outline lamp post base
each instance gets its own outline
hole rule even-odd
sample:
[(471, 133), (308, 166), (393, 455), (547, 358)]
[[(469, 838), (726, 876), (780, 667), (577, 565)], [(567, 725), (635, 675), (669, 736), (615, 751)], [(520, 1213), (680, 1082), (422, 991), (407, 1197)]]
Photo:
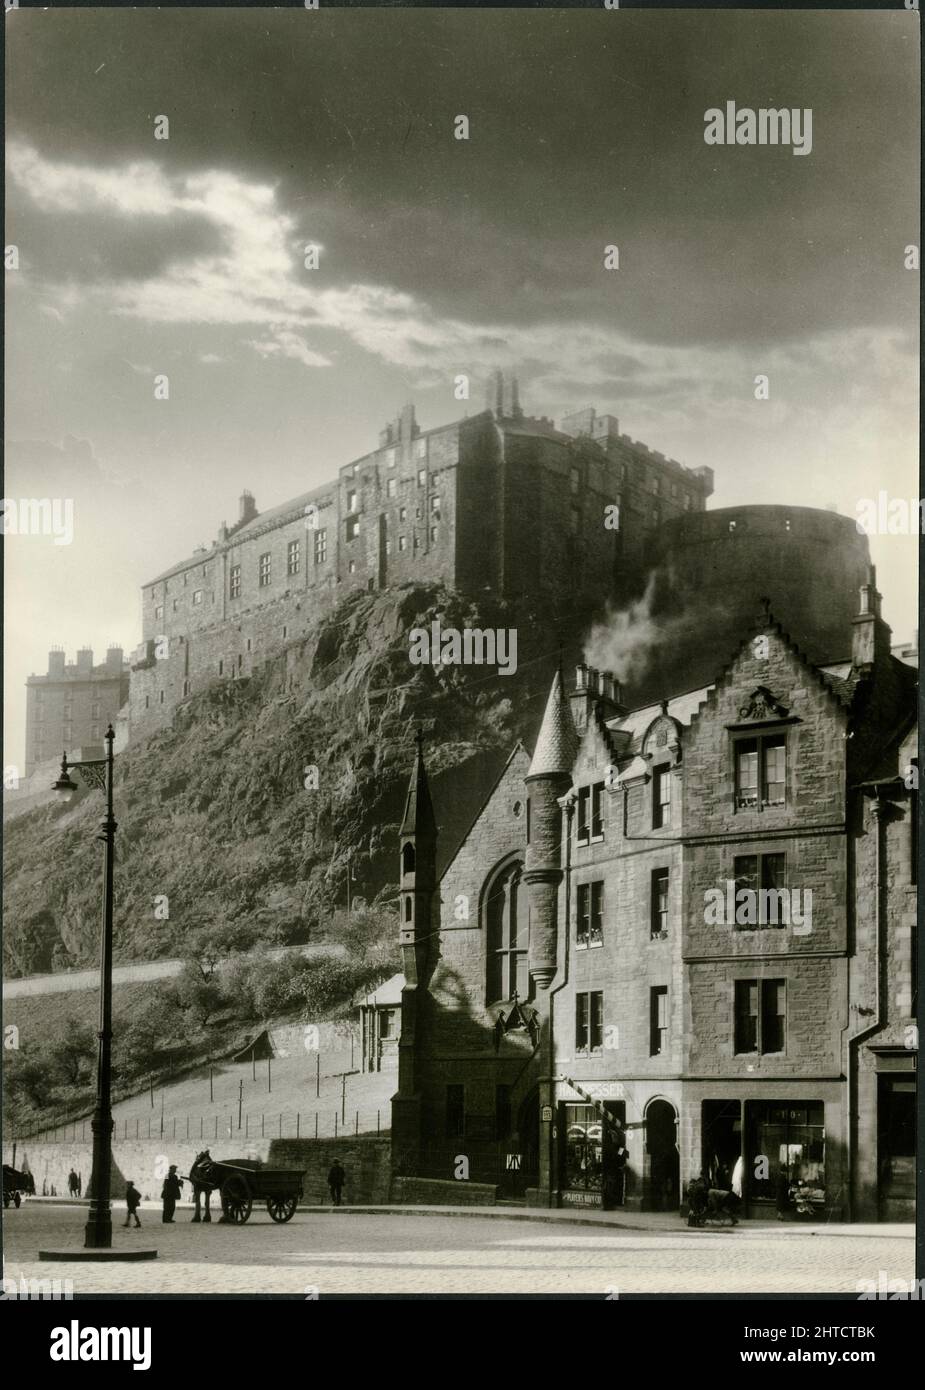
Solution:
[(104, 1248), (84, 1248), (75, 1246), (64, 1248), (39, 1251), (39, 1261), (50, 1261), (87, 1263), (123, 1261), (132, 1262), (156, 1259), (158, 1253), (156, 1249)]

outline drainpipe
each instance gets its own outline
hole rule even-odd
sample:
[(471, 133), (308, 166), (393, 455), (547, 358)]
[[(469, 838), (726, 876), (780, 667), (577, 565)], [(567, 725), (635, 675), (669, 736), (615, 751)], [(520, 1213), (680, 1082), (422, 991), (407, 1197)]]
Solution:
[[(559, 802), (564, 812), (565, 834), (565, 852), (564, 875), (565, 894), (562, 969), (560, 982), (549, 989), (549, 1038), (547, 1064), (548, 1088), (553, 1117), (550, 1127), (547, 1142), (551, 1149), (550, 1174), (554, 1173), (558, 1190), (560, 1175), (558, 1169), (558, 1143), (554, 1132), (557, 1127), (557, 1108), (555, 1096), (556, 1079), (554, 1022), (555, 996), (568, 982), (570, 931), (570, 893), (572, 828), (577, 792), (573, 787)], [(553, 1191), (550, 1184), (550, 1198)]]
[(855, 1199), (856, 1177), (855, 1170), (856, 1148), (854, 1140), (855, 1128), (858, 1116), (858, 1081), (860, 1044), (881, 1029), (883, 976), (882, 965), (883, 932), (882, 927), (883, 869), (883, 816), (886, 810), (886, 803), (881, 797), (877, 786), (871, 808), (875, 829), (875, 874), (874, 935), (875, 983), (875, 1003), (873, 1021), (858, 1032), (846, 1038), (847, 1119), (845, 1148), (847, 1164), (849, 1219), (855, 1219)]

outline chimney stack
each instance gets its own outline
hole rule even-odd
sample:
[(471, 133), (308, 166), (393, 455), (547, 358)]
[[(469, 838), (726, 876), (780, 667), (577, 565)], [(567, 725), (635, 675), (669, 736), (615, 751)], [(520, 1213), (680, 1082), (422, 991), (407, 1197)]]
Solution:
[(519, 421), (524, 418), (519, 399), (519, 384), (515, 374), (496, 369), (489, 377), (486, 394), (486, 407), (499, 419), (507, 419)]
[(63, 648), (57, 647), (49, 651), (48, 662), (48, 674), (50, 677), (63, 678), (65, 674), (65, 654)]
[(257, 517), (258, 513), (256, 506), (254, 497), (250, 491), (246, 489), (242, 492), (239, 501), (239, 525), (243, 525), (251, 521)]
[(853, 620), (852, 663), (855, 671), (868, 673), (889, 659), (891, 650), (891, 630), (881, 617), (881, 596), (876, 586), (876, 569), (872, 564), (869, 569), (868, 582), (860, 587), (859, 613)]

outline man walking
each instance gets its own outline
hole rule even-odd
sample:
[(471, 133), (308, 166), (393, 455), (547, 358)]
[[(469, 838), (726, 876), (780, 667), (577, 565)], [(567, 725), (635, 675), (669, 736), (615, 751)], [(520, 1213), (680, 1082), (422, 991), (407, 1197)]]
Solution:
[(334, 1207), (339, 1207), (341, 1203), (341, 1196), (345, 1178), (345, 1171), (339, 1160), (335, 1160), (328, 1173), (328, 1183), (331, 1193)]
[(73, 1167), (68, 1174), (68, 1187), (70, 1196), (74, 1197), (78, 1195), (78, 1182), (77, 1175)]
[(164, 1181), (161, 1194), (163, 1203), (162, 1222), (166, 1224), (172, 1224), (174, 1220), (174, 1213), (177, 1201), (181, 1195), (182, 1181), (177, 1175), (177, 1165), (171, 1165), (167, 1177)]
[(132, 1180), (128, 1180), (126, 1190), (126, 1197), (127, 1213), (124, 1226), (128, 1227), (133, 1216), (136, 1228), (140, 1228), (141, 1224), (137, 1214), (137, 1211), (141, 1201), (141, 1194), (134, 1186)]

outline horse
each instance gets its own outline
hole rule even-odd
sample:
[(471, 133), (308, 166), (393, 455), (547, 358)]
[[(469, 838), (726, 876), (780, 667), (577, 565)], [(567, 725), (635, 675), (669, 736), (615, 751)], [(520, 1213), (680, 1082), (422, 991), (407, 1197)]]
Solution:
[[(218, 1185), (214, 1179), (215, 1164), (208, 1149), (197, 1154), (188, 1176), (192, 1188), (195, 1205), (195, 1210), (192, 1219), (193, 1223), (203, 1222), (211, 1223), (210, 1198), (212, 1190)], [(201, 1194), (205, 1194), (205, 1209), (202, 1215)]]

